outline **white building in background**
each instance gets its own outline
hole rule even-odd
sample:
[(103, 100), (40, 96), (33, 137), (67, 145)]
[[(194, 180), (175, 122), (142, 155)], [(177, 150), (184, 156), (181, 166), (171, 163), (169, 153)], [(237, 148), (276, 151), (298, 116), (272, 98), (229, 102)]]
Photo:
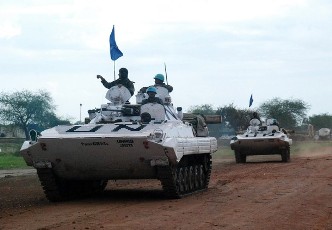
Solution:
[(16, 126), (10, 125), (0, 125), (0, 137), (6, 137), (21, 138), (25, 138), (25, 135), (23, 130)]

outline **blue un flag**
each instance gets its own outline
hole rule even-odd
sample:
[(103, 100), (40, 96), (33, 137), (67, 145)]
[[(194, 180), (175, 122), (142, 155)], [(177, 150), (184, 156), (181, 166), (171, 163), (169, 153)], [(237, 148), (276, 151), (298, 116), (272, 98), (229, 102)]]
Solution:
[(250, 108), (253, 103), (253, 96), (252, 93), (249, 101), (249, 106)]
[(109, 40), (110, 44), (110, 55), (112, 60), (114, 61), (121, 57), (122, 55), (123, 57), (123, 54), (119, 49), (117, 45), (115, 39), (115, 35), (114, 26), (113, 24), (113, 28), (111, 33), (110, 36)]

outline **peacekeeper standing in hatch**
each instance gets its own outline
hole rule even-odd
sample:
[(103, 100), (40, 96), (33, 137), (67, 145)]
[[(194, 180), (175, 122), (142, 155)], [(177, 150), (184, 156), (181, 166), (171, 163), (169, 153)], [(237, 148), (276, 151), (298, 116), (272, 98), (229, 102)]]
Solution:
[[(153, 86), (155, 87), (160, 86), (158, 87), (163, 87), (167, 89), (169, 93), (173, 91), (173, 87), (170, 85), (164, 83), (164, 79), (165, 79), (163, 74), (156, 74), (154, 78), (155, 80), (155, 84)], [(144, 92), (146, 91), (148, 87), (144, 87), (140, 89), (140, 92)]]
[(158, 97), (156, 97), (156, 88), (154, 87), (148, 87), (147, 91), (146, 89), (146, 93), (147, 93), (149, 97), (148, 98), (143, 100), (142, 103), (142, 105), (149, 103), (157, 103), (163, 105), (163, 101)]
[(100, 78), (102, 83), (105, 87), (106, 88), (110, 89), (112, 87), (118, 85), (120, 88), (122, 85), (128, 89), (132, 97), (133, 95), (135, 90), (133, 82), (128, 78), (128, 71), (126, 68), (122, 68), (120, 69), (119, 70), (119, 77), (118, 79), (111, 82), (107, 82), (101, 75), (97, 75), (97, 77), (99, 80)]
[(165, 88), (167, 89), (169, 93), (173, 91), (173, 87), (170, 85), (166, 85), (164, 82), (164, 75), (162, 74), (157, 74), (157, 76), (156, 74), (154, 78), (155, 80), (155, 85), (153, 86), (157, 87), (155, 86), (160, 86)]

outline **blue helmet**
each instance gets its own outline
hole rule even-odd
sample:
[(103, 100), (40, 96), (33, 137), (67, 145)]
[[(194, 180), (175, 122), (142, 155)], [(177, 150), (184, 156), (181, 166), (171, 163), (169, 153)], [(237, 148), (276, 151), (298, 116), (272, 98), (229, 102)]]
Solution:
[(157, 79), (162, 81), (163, 83), (164, 81), (164, 75), (160, 74), (156, 74), (158, 75), (155, 75), (154, 79)]
[(157, 93), (156, 90), (156, 88), (154, 87), (149, 87), (146, 91), (146, 93), (153, 92), (153, 93)]

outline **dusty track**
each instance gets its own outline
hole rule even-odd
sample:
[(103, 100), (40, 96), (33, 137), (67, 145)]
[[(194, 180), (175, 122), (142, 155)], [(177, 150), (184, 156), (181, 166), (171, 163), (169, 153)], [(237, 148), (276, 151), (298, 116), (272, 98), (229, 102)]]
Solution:
[(302, 229), (332, 229), (332, 147), (323, 149), (318, 153), (310, 153), (293, 157), (290, 163), (280, 163), (280, 157), (251, 157), (248, 164), (235, 164), (233, 158), (227, 159), (213, 159), (212, 175), (209, 189), (202, 193), (176, 200), (168, 200), (164, 198), (159, 181), (154, 180), (136, 181), (109, 182), (105, 192), (97, 196), (85, 199), (62, 203), (50, 203), (46, 200), (36, 175), (0, 178), (0, 229)]

